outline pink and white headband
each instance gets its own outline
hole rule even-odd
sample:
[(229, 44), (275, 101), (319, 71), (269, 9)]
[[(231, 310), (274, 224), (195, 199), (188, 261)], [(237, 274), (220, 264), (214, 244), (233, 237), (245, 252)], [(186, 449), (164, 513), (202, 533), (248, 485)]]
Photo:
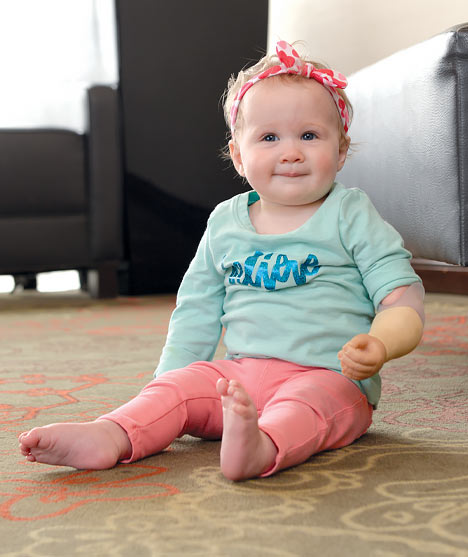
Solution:
[(340, 73), (330, 69), (318, 69), (312, 64), (301, 60), (298, 53), (290, 44), (285, 41), (279, 41), (276, 46), (276, 50), (280, 63), (270, 68), (246, 82), (235, 97), (230, 113), (230, 123), (231, 133), (233, 136), (240, 103), (246, 92), (256, 83), (261, 80), (281, 74), (296, 74), (307, 78), (314, 79), (323, 85), (331, 95), (335, 103), (342, 121), (345, 133), (347, 133), (350, 123), (350, 117), (345, 103), (342, 97), (337, 93), (336, 89), (344, 89), (347, 85), (346, 77)]

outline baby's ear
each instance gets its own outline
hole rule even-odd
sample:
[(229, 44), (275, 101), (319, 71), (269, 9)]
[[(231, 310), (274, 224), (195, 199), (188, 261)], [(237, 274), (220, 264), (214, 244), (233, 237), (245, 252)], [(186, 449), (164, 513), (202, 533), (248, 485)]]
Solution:
[(342, 137), (340, 139), (339, 152), (338, 167), (338, 171), (342, 169), (346, 160), (348, 151), (350, 144), (351, 140), (349, 136), (344, 137), (346, 138)]
[(229, 144), (229, 150), (231, 158), (236, 169), (240, 176), (245, 177), (242, 161), (241, 154), (238, 146), (234, 140), (230, 140), (228, 146)]

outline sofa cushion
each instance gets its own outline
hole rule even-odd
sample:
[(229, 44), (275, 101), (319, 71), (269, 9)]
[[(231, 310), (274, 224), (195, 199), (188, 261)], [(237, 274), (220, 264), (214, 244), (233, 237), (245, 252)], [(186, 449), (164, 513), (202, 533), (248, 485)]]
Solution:
[(0, 218), (0, 270), (0, 274), (6, 273), (37, 272), (44, 270), (89, 267), (92, 263), (89, 253), (88, 221), (84, 215), (52, 216), (44, 217), (22, 217)]
[(70, 131), (46, 129), (20, 130), (4, 130), (0, 131), (0, 192), (2, 201), (0, 205), (0, 217), (39, 215), (70, 215), (83, 213), (86, 209), (85, 172), (85, 137)]

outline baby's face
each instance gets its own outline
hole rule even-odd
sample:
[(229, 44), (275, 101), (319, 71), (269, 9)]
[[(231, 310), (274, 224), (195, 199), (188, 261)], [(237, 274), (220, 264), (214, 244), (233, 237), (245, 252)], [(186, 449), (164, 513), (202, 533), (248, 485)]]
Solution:
[(337, 172), (343, 167), (348, 147), (340, 141), (339, 117), (334, 101), (324, 86), (312, 79), (281, 79), (272, 77), (256, 83), (246, 94), (242, 101), (242, 118), (235, 142), (231, 142), (230, 146), (232, 159), (238, 172), (247, 179), (250, 185), (259, 195), (261, 199), (277, 205), (298, 206), (312, 204), (326, 196), (331, 189)]

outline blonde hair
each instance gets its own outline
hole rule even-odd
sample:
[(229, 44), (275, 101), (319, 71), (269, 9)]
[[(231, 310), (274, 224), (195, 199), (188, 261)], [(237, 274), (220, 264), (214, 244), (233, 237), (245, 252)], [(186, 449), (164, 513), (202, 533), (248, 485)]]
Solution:
[[(241, 89), (249, 80), (280, 63), (278, 56), (275, 54), (263, 56), (258, 62), (251, 66), (240, 71), (237, 76), (231, 75), (222, 98), (224, 114), (225, 119), (228, 129), (230, 129), (231, 108), (237, 95)], [(341, 89), (336, 90), (345, 103), (349, 113), (351, 123), (353, 112), (352, 106), (345, 92)], [(340, 143), (344, 142), (348, 143), (349, 139), (345, 131), (341, 118), (338, 118), (340, 130)], [(307, 79), (309, 78), (294, 74), (282, 74), (272, 77), (283, 79)], [(321, 63), (301, 58), (302, 63), (310, 63), (318, 69), (329, 69), (327, 66)], [(240, 103), (236, 123), (236, 128), (241, 128), (242, 122), (242, 102)], [(222, 151), (222, 156), (230, 160), (229, 147), (227, 144)], [(228, 142), (235, 139), (229, 130), (227, 134)]]

